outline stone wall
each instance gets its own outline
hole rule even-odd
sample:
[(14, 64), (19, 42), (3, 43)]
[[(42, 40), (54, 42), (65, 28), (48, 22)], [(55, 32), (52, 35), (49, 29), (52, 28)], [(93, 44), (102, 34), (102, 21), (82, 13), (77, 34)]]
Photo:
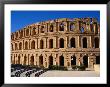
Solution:
[[(85, 67), (93, 68), (93, 65), (96, 64), (96, 61), (97, 57), (99, 61), (100, 57), (100, 34), (99, 30), (100, 28), (99, 24), (95, 18), (76, 18), (72, 19), (62, 18), (63, 19), (58, 19), (42, 22), (37, 23), (30, 25), (27, 26), (22, 29), (15, 32), (11, 34), (11, 63), (13, 64), (17, 64), (32, 65), (48, 67), (50, 65), (57, 65), (66, 66), (79, 65), (83, 64), (87, 66)], [(73, 59), (74, 57), (74, 61)]]

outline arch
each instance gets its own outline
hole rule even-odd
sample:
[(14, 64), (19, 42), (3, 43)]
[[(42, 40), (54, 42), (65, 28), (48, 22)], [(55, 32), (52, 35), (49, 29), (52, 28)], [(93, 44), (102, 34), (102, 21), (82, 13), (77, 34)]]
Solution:
[(64, 48), (64, 39), (62, 38), (60, 38), (59, 42), (59, 46), (60, 48)]
[(44, 33), (44, 26), (41, 26), (40, 32), (43, 33)]
[(60, 23), (59, 28), (60, 31), (64, 31), (64, 23)]
[(43, 40), (40, 40), (40, 49), (44, 49), (43, 48), (44, 43)]
[(81, 27), (80, 31), (81, 29), (81, 33), (84, 33), (84, 27)]
[(97, 36), (94, 40), (94, 46), (95, 48), (99, 48), (99, 38)]
[(90, 24), (90, 28), (91, 32), (94, 32), (93, 25), (94, 24)]
[(72, 48), (73, 46), (75, 48), (76, 47), (75, 44), (75, 38), (71, 38), (70, 43)]
[(30, 65), (33, 66), (34, 64), (34, 56), (32, 55), (30, 59)]
[(13, 51), (13, 44), (11, 42), (11, 48)]
[(71, 65), (76, 65), (76, 56), (74, 55), (75, 56), (71, 56)]
[(29, 29), (26, 29), (26, 36), (29, 36)]
[(49, 30), (51, 32), (53, 32), (53, 28), (54, 28), (53, 24), (51, 24)]
[(28, 50), (28, 42), (26, 40), (25, 45), (25, 50)]
[(21, 30), (20, 34), (20, 38), (24, 37), (23, 36), (23, 30)]
[(39, 56), (39, 66), (43, 66), (43, 56), (41, 56), (43, 55)]
[(15, 50), (18, 50), (17, 43), (15, 43)]
[(53, 39), (50, 39), (49, 42), (49, 48), (53, 48)]
[(13, 64), (15, 64), (15, 54), (14, 57)]
[(83, 38), (83, 48), (87, 48), (87, 38), (85, 38), (87, 37)]
[(49, 65), (53, 65), (53, 56), (49, 56)]
[(75, 27), (75, 26), (72, 22), (70, 25), (70, 31), (73, 31)]
[(100, 64), (100, 56), (96, 56), (96, 64)]
[(36, 33), (35, 28), (36, 30), (35, 26), (32, 30), (32, 35), (35, 35)]
[(22, 64), (26, 65), (27, 59), (26, 54), (24, 57), (24, 62), (23, 60), (24, 63)]
[(35, 42), (34, 39), (31, 43), (31, 49), (35, 49)]
[(61, 56), (59, 58), (59, 64), (60, 66), (64, 66), (64, 58), (65, 57)]
[(18, 59), (18, 64), (20, 64), (21, 58), (19, 54)]
[(83, 64), (87, 69), (88, 65), (88, 56), (84, 56), (83, 59)]
[(22, 50), (22, 43), (20, 41), (19, 46), (19, 50)]

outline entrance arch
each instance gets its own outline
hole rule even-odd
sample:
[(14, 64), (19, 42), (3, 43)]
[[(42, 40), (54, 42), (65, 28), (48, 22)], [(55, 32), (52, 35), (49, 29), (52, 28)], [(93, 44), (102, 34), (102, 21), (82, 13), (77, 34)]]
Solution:
[(94, 41), (94, 46), (95, 48), (99, 48), (99, 38), (95, 38)]
[(34, 39), (31, 43), (31, 49), (35, 49), (35, 42)]
[(83, 38), (83, 48), (87, 48), (87, 38)]
[(26, 40), (25, 45), (25, 50), (28, 50), (28, 42)]
[(50, 39), (49, 42), (49, 48), (53, 48), (53, 39)]
[(24, 57), (24, 63), (22, 64), (26, 65), (27, 59), (26, 54)]
[(20, 64), (20, 54), (18, 57), (18, 64)]
[(100, 56), (96, 56), (96, 64), (100, 64)]
[(76, 57), (75, 56), (71, 56), (71, 65), (76, 65)]
[(73, 46), (75, 49), (75, 38), (71, 38), (70, 43), (72, 48)]
[(84, 56), (83, 59), (83, 63), (86, 68), (88, 67), (88, 56)]
[(41, 56), (43, 55), (39, 56), (39, 66), (43, 66), (43, 56)]
[(40, 40), (40, 49), (43, 49), (43, 44), (44, 44), (43, 40)]
[(59, 43), (60, 41), (59, 46), (60, 48), (64, 48), (64, 39), (62, 38), (60, 38), (60, 39)]
[(30, 65), (34, 65), (34, 56), (31, 56), (30, 63)]
[(63, 66), (64, 66), (64, 57), (62, 56), (59, 57), (59, 62), (60, 64), (58, 65)]
[(53, 56), (49, 56), (49, 65), (53, 65)]

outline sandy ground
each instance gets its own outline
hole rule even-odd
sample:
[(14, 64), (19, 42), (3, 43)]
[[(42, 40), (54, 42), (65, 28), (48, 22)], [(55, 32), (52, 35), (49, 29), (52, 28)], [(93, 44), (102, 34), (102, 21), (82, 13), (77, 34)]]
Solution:
[(58, 71), (54, 70), (52, 71), (48, 71), (40, 75), (40, 77), (99, 77), (100, 75), (100, 73), (93, 71)]

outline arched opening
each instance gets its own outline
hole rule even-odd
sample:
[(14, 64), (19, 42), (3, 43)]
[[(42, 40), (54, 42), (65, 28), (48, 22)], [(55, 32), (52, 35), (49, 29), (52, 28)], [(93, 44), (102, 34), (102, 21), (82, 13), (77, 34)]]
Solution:
[(20, 41), (19, 46), (19, 50), (22, 50), (22, 43)]
[(41, 41), (40, 39), (40, 49), (43, 49), (43, 44), (44, 44), (42, 39)]
[(64, 57), (62, 56), (59, 57), (59, 62), (60, 64), (58, 65), (63, 66), (64, 66)]
[(29, 36), (29, 29), (26, 29), (26, 36)]
[(20, 38), (24, 37), (23, 36), (23, 30), (21, 30), (20, 34)]
[(33, 27), (32, 31), (32, 35), (35, 35), (36, 33), (35, 29), (37, 28)]
[(15, 50), (18, 50), (17, 43), (15, 43)]
[(15, 56), (14, 54), (13, 64), (15, 64)]
[(50, 27), (49, 31), (52, 32), (53, 32), (53, 27), (54, 27), (52, 23), (50, 26)]
[(81, 33), (84, 33), (84, 27), (81, 27), (80, 31), (81, 29)]
[(28, 42), (26, 40), (25, 45), (25, 50), (28, 50)]
[(94, 46), (95, 48), (99, 48), (99, 38), (95, 38), (94, 41)]
[(83, 48), (87, 48), (87, 38), (83, 38)]
[(31, 43), (31, 49), (35, 49), (35, 42), (34, 39)]
[(91, 33), (92, 32), (94, 32), (93, 25), (94, 24), (90, 24)]
[(11, 42), (11, 48), (13, 51), (13, 44)]
[(100, 56), (96, 56), (96, 64), (100, 64)]
[(25, 54), (24, 59), (24, 63), (22, 64), (26, 65), (27, 58)]
[(75, 27), (75, 26), (72, 22), (70, 25), (70, 31), (73, 31)]
[(49, 42), (49, 48), (53, 48), (53, 39), (50, 39)]
[(42, 34), (43, 32), (44, 34), (44, 26), (41, 26), (41, 30), (40, 28)]
[(18, 32), (16, 32), (15, 34), (16, 36), (16, 40), (18, 37)]
[(60, 32), (61, 31), (64, 31), (64, 23), (61, 23), (59, 27)]
[(75, 49), (75, 38), (71, 38), (70, 43), (72, 48), (73, 46)]
[(60, 38), (59, 45), (60, 48), (64, 48), (64, 39), (62, 38)]
[(88, 56), (84, 56), (83, 59), (83, 63), (85, 67), (88, 67)]
[(71, 56), (71, 65), (76, 65), (76, 57), (75, 56)]
[(34, 65), (34, 56), (31, 56), (30, 63), (30, 65)]
[(39, 66), (43, 66), (43, 56), (41, 56), (43, 55), (39, 56)]
[(49, 56), (49, 65), (53, 65), (53, 56)]
[(20, 54), (18, 57), (18, 64), (20, 64)]

